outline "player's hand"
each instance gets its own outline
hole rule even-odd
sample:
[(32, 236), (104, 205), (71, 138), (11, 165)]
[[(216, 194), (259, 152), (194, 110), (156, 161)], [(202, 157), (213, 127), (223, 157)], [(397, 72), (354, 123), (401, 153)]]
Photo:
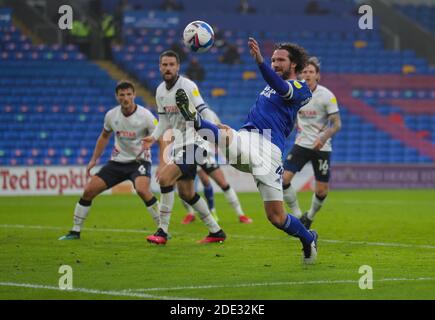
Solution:
[(145, 150), (149, 150), (154, 142), (156, 141), (153, 136), (148, 136), (142, 139), (141, 140), (141, 144), (142, 144), (140, 152), (136, 155), (136, 160), (140, 159), (140, 158), (142, 154)]
[(225, 137), (225, 141), (227, 147), (228, 146), (231, 144), (233, 137), (233, 131), (231, 127), (227, 125), (223, 124), (217, 124), (217, 127), (221, 130), (223, 138), (224, 137)]
[(90, 172), (92, 168), (94, 168), (96, 164), (96, 161), (92, 159), (91, 159), (87, 166), (86, 171), (86, 176), (87, 178), (91, 176), (91, 172)]
[(264, 59), (261, 53), (258, 43), (254, 38), (250, 37), (249, 36), (248, 43), (248, 44), (250, 51), (251, 56), (254, 58), (258, 65), (264, 62)]
[(322, 138), (316, 138), (316, 139), (313, 146), (313, 150), (318, 151), (323, 147), (325, 143)]
[(156, 141), (154, 137), (150, 136), (148, 136), (146, 137), (141, 140), (142, 144), (142, 148), (143, 150), (150, 149), (153, 143)]

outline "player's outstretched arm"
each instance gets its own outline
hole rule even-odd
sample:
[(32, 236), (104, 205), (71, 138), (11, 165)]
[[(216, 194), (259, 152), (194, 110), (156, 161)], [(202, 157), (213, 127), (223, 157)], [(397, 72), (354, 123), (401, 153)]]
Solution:
[(90, 170), (96, 165), (98, 160), (106, 147), (110, 140), (110, 135), (111, 137), (112, 132), (109, 132), (103, 129), (98, 139), (97, 140), (93, 153), (92, 157), (87, 166), (86, 172), (88, 177), (91, 175)]
[(268, 65), (264, 62), (264, 58), (262, 57), (260, 49), (258, 43), (255, 39), (250, 37), (248, 41), (248, 44), (251, 54), (257, 63), (259, 67), (261, 73), (264, 79), (270, 87), (276, 91), (279, 95), (285, 98), (289, 97), (292, 92), (292, 88), (288, 82), (284, 80)]
[(264, 58), (262, 57), (260, 48), (259, 47), (258, 43), (254, 38), (250, 37), (249, 36), (248, 43), (248, 44), (250, 51), (251, 56), (254, 58), (257, 64), (260, 64), (264, 62)]

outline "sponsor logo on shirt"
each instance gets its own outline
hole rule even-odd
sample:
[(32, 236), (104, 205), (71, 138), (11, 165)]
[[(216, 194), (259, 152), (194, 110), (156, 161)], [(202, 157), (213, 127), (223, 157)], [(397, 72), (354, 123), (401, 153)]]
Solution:
[(317, 115), (317, 111), (315, 110), (301, 110), (298, 112), (300, 117), (303, 118), (315, 118)]
[(131, 139), (136, 139), (137, 135), (136, 136), (136, 132), (129, 131), (125, 131), (119, 130), (121, 131), (116, 131), (116, 134), (118, 138)]
[(266, 96), (264, 97), (271, 98), (269, 97), (273, 94), (276, 94), (276, 91), (268, 86), (259, 94), (264, 96)]

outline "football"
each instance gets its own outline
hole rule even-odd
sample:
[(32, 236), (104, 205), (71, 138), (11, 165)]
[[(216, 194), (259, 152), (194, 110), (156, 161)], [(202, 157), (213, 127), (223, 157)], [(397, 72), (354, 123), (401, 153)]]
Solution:
[(203, 21), (193, 21), (186, 26), (183, 33), (183, 40), (186, 47), (191, 51), (200, 53), (205, 52), (211, 48), (214, 42), (214, 32), (211, 26), (207, 23)]

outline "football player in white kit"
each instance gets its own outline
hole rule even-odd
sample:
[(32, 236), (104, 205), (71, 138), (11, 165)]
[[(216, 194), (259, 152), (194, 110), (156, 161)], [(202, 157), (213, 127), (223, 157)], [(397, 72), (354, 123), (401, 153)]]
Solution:
[[(254, 221), (244, 213), (237, 195), (235, 191), (227, 181), (223, 172), (215, 158), (215, 152), (211, 151), (210, 150), (206, 164), (202, 167), (198, 167), (198, 175), (204, 187), (204, 194), (207, 199), (208, 206), (217, 222), (219, 220), (214, 207), (214, 200), (213, 189), (209, 177), (211, 177), (221, 189), (227, 201), (233, 208), (240, 223), (249, 224)], [(206, 104), (197, 108), (197, 111), (200, 113), (202, 118), (207, 120), (216, 124), (222, 123), (216, 113)], [(188, 213), (184, 218), (182, 222), (184, 224), (189, 224), (195, 220), (194, 209), (184, 201), (182, 202)], [(215, 149), (214, 145), (210, 148)]]
[[(92, 157), (87, 166), (87, 177), (91, 176), (90, 172), (97, 162), (110, 140), (111, 133), (115, 133), (115, 143), (110, 161), (93, 176), (87, 184), (81, 197), (74, 210), (74, 224), (72, 230), (58, 240), (67, 240), (80, 239), (80, 235), (83, 224), (89, 213), (93, 199), (102, 192), (128, 179), (132, 181), (138, 195), (144, 202), (157, 226), (159, 222), (159, 203), (150, 190), (151, 164), (151, 154), (149, 150), (137, 158), (137, 155), (141, 149), (141, 139), (152, 134), (158, 121), (150, 111), (134, 102), (135, 96), (135, 89), (133, 84), (127, 81), (120, 81), (115, 88), (116, 98), (119, 105), (106, 113), (104, 120), (104, 127), (97, 141)], [(163, 155), (163, 150), (160, 139), (160, 159)]]
[[(329, 190), (328, 185), (330, 174), (330, 157), (332, 149), (331, 142), (331, 138), (341, 129), (341, 122), (337, 100), (333, 93), (325, 87), (318, 84), (320, 77), (320, 64), (316, 57), (311, 57), (303, 71), (302, 76), (312, 91), (312, 97), (311, 101), (299, 110), (297, 118), (297, 126), (298, 130), (294, 145), (287, 158), (284, 163), (283, 184), (284, 198), (295, 216), (300, 217), (301, 222), (309, 229), (317, 212), (319, 211), (324, 202)], [(295, 174), (302, 169), (307, 162), (311, 162), (315, 173), (315, 192), (312, 197), (311, 208), (302, 215), (294, 188), (290, 185)]]
[[(156, 174), (161, 190), (160, 223), (156, 233), (147, 237), (148, 242), (158, 244), (167, 244), (169, 223), (174, 203), (174, 187), (177, 183), (179, 196), (196, 210), (199, 214), (201, 219), (208, 228), (210, 233), (199, 243), (223, 242), (227, 237), (212, 215), (205, 201), (195, 192), (194, 181), (196, 175), (197, 165), (205, 166), (207, 157), (207, 144), (186, 121), (179, 111), (175, 99), (175, 92), (182, 87), (190, 97), (195, 107), (203, 106), (204, 102), (195, 83), (179, 74), (180, 66), (180, 60), (178, 54), (171, 50), (161, 53), (159, 60), (159, 66), (163, 81), (156, 90), (156, 100), (159, 116), (159, 122), (154, 132), (149, 136), (143, 139), (143, 149), (146, 150), (166, 132), (173, 132), (170, 140), (174, 140), (172, 161), (167, 164)], [(164, 136), (165, 141), (169, 140)]]

